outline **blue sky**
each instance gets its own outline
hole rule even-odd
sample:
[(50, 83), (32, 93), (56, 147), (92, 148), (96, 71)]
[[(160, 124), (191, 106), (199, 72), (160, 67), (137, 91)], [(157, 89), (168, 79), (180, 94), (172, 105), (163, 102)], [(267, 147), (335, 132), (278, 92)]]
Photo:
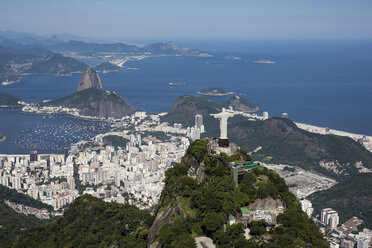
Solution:
[(108, 40), (186, 40), (218, 40), (229, 39), (233, 40), (258, 39), (372, 39), (372, 0), (366, 0), (201, 0), (134, 0), (130, 1), (122, 0), (108, 0), (104, 1), (94, 0), (14, 0), (10, 1), (0, 0), (0, 30), (11, 30), (46, 35), (54, 33), (66, 33)]

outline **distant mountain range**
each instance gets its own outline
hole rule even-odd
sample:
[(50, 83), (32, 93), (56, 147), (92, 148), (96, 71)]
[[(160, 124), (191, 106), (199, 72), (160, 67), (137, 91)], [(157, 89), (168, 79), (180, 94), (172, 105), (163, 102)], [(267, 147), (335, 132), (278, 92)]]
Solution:
[(189, 48), (180, 48), (176, 46), (173, 42), (163, 43), (157, 43), (151, 44), (141, 47), (133, 45), (129, 45), (121, 43), (113, 43), (109, 44), (101, 43), (88, 43), (80, 41), (70, 41), (66, 42), (58, 43), (48, 47), (51, 50), (58, 52), (64, 53), (68, 52), (91, 53), (103, 52), (108, 53), (121, 53), (140, 54), (163, 55), (174, 55), (193, 56), (197, 56), (205, 54), (198, 50)]
[[(122, 68), (107, 62), (105, 54), (111, 59), (116, 59), (123, 60), (129, 55), (147, 55), (145, 56), (156, 55), (199, 56), (209, 56), (209, 55), (196, 49), (177, 47), (173, 42), (163, 43), (156, 43), (143, 46), (130, 45), (122, 43), (97, 43), (87, 42), (87, 39), (79, 40), (74, 40), (80, 38), (69, 35), (53, 35), (49, 37), (43, 37), (35, 35), (15, 32), (11, 31), (0, 31), (0, 66), (11, 65), (17, 74), (37, 74), (68, 75), (74, 73), (83, 71), (88, 65), (78, 60), (82, 57), (96, 58), (105, 61), (96, 67), (97, 71), (108, 72), (117, 71)], [(0, 77), (1, 80), (7, 78), (5, 77)], [(16, 78), (13, 82), (20, 81)]]

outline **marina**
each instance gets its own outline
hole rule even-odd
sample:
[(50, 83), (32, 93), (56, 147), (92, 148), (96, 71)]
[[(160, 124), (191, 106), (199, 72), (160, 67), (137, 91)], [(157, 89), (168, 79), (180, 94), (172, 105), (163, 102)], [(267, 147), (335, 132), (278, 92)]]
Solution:
[[(7, 136), (6, 141), (0, 143), (0, 154), (26, 154), (30, 152), (30, 150), (37, 150), (41, 153), (59, 153), (66, 147), (81, 140), (88, 140), (98, 134), (108, 131), (111, 127), (112, 123), (101, 121), (89, 121), (80, 119), (72, 118), (66, 115), (61, 114), (47, 115), (41, 115), (25, 114), (21, 113), (19, 109), (5, 108), (0, 108), (0, 129), (3, 135)], [(11, 121), (12, 125), (7, 124)]]

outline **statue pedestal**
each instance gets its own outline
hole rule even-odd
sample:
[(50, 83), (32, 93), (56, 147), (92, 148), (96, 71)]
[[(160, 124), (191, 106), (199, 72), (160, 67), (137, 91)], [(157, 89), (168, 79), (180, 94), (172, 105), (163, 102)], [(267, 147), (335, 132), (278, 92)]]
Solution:
[(219, 139), (218, 143), (219, 147), (229, 147), (229, 139)]

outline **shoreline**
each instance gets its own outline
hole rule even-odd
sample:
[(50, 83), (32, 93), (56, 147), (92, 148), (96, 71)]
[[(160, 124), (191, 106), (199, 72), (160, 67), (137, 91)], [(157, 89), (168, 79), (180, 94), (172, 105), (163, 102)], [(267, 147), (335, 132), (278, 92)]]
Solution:
[(98, 118), (100, 117), (88, 116), (78, 116), (73, 114), (61, 112), (51, 113), (45, 113), (22, 111), (21, 109), (20, 113), (22, 114), (35, 115), (43, 116), (56, 115), (65, 115), (70, 118), (83, 120), (88, 121), (93, 121), (113, 123), (116, 121), (119, 119), (109, 120), (107, 118), (101, 119)]
[[(339, 136), (349, 137), (355, 140), (365, 138), (371, 140), (371, 153), (372, 151), (372, 136), (367, 135), (363, 134), (355, 133), (323, 127), (298, 122), (294, 122), (299, 128), (313, 133), (323, 134), (324, 135), (331, 134)], [(66, 115), (72, 118), (90, 121), (100, 121), (113, 123), (121, 120), (127, 116), (120, 118), (107, 117), (83, 116), (75, 114), (64, 112), (56, 112), (54, 113), (46, 112), (26, 111), (22, 110), (22, 106), (14, 106), (0, 105), (0, 108), (12, 108), (21, 109), (20, 113), (24, 114), (41, 115), (55, 115), (53, 114)], [(212, 94), (208, 96), (213, 96)], [(252, 112), (257, 112), (256, 110)], [(154, 114), (159, 114), (158, 112)], [(68, 109), (71, 110), (73, 109)]]
[(372, 136), (370, 136), (362, 134), (358, 134), (344, 131), (321, 127), (313, 125), (296, 122), (294, 122), (297, 126), (299, 128), (305, 130), (309, 132), (325, 135), (329, 135), (329, 134), (338, 136), (347, 137), (351, 138), (356, 141), (363, 140), (362, 144), (365, 148), (371, 152), (372, 152)]

